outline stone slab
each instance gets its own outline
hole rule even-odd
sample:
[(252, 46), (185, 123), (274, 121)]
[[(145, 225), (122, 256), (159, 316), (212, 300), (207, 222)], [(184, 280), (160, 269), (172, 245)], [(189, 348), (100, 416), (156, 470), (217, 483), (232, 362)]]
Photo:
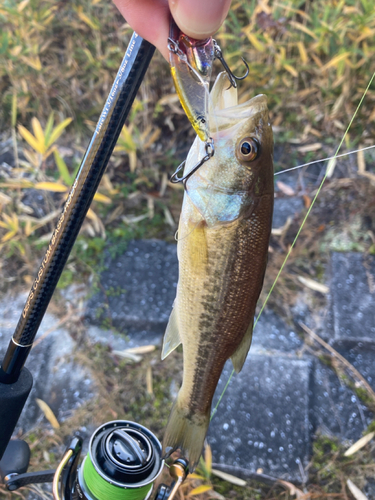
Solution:
[[(32, 349), (25, 366), (30, 370), (33, 376), (34, 384), (18, 423), (17, 429), (28, 430), (32, 428), (39, 419), (43, 419), (43, 415), (36, 403), (35, 398), (41, 399), (49, 405), (60, 422), (68, 418), (76, 408), (93, 396), (95, 390), (93, 382), (88, 371), (76, 363), (73, 358), (76, 346), (66, 329), (62, 327), (52, 330), (60, 320), (51, 314), (47, 313), (44, 318), (39, 329), (37, 339), (48, 331), (53, 330), (37, 345)], [(21, 294), (15, 297), (7, 296), (0, 301), (0, 358), (1, 360), (13, 334), (28, 294)]]
[(280, 316), (265, 308), (261, 315), (259, 320), (255, 326), (253, 333), (253, 336), (250, 353), (257, 353), (266, 352), (270, 353), (279, 351), (287, 353), (294, 352), (301, 348), (303, 343), (293, 327), (286, 324)]
[(333, 252), (331, 259), (331, 287), (330, 291), (331, 295), (334, 337), (333, 341), (346, 340), (355, 340), (365, 342), (375, 343), (375, 257), (353, 252), (343, 253)]
[(104, 292), (100, 292), (92, 297), (89, 301), (85, 317), (89, 324), (101, 324), (105, 318), (109, 316), (112, 324), (117, 330), (130, 336), (142, 334), (160, 334), (164, 332), (176, 293), (178, 270), (176, 250), (176, 245), (156, 240), (139, 240), (130, 242), (125, 253), (115, 259), (106, 258), (106, 270), (101, 275), (100, 283)]
[[(288, 479), (300, 479), (300, 463), (303, 467), (307, 466), (310, 450), (311, 428), (309, 420), (309, 401), (311, 370), (311, 361), (304, 359), (298, 359), (294, 357), (250, 354), (240, 374), (234, 376), (210, 425), (208, 436), (208, 441), (212, 448), (214, 461), (233, 474), (240, 468), (243, 474), (256, 472), (260, 467), (264, 473)], [(215, 406), (232, 370), (231, 362), (227, 362), (220, 380), (214, 399)]]
[(276, 198), (274, 201), (274, 209), (272, 225), (273, 228), (279, 228), (285, 225), (286, 222), (289, 216), (290, 217), (294, 218), (296, 214), (298, 214), (304, 209), (303, 201), (301, 197), (290, 197), (286, 198)]
[[(332, 368), (315, 359), (315, 368), (313, 372), (313, 378), (310, 419), (315, 432), (318, 431), (326, 435), (335, 436), (342, 440), (356, 441), (361, 437), (363, 432), (372, 421), (374, 417), (365, 405), (350, 387), (340, 380)], [(373, 365), (374, 353), (370, 353), (367, 362), (367, 366)], [(342, 351), (341, 354), (348, 358), (348, 351)], [(371, 372), (375, 371), (375, 366)]]

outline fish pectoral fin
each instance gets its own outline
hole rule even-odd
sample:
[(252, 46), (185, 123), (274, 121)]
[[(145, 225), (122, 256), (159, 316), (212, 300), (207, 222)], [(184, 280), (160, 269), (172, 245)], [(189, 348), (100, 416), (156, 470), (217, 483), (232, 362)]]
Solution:
[(252, 321), (241, 342), (239, 346), (235, 352), (231, 357), (232, 364), (234, 369), (236, 373), (240, 372), (243, 366), (250, 348), (252, 338), (253, 326), (253, 321)]
[(181, 341), (178, 328), (177, 311), (176, 307), (173, 307), (166, 330), (164, 337), (163, 344), (161, 359), (165, 359), (169, 354), (181, 344)]

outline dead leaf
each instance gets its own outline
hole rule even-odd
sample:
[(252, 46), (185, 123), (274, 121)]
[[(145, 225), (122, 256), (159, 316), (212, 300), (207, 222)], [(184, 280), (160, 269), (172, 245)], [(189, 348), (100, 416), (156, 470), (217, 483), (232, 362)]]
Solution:
[(153, 395), (153, 382), (152, 369), (150, 365), (147, 367), (146, 374), (146, 383), (147, 393), (151, 395)]
[(347, 485), (350, 491), (356, 500), (368, 500), (367, 496), (363, 494), (363, 493), (349, 478), (347, 481)]
[(320, 143), (314, 143), (299, 147), (296, 150), (302, 153), (311, 152), (316, 151), (322, 148), (322, 144)]
[(141, 361), (142, 359), (142, 357), (140, 355), (134, 354), (125, 350), (121, 351), (115, 350), (113, 352), (114, 355), (127, 359), (128, 359), (136, 363)]
[(189, 496), (192, 496), (201, 494), (208, 491), (212, 489), (213, 488), (209, 485), (202, 485), (193, 489), (189, 494)]
[(36, 402), (44, 414), (46, 418), (55, 430), (56, 429), (60, 428), (60, 425), (50, 407), (43, 400), (36, 398)]
[(303, 196), (304, 204), (305, 208), (310, 208), (312, 201), (310, 197), (308, 195), (304, 194)]
[(286, 195), (289, 196), (294, 196), (295, 194), (295, 190), (294, 192), (293, 188), (281, 181), (277, 181), (276, 184), (280, 191)]
[(0, 192), (0, 205), (4, 205), (12, 201), (12, 198), (7, 195), (4, 193)]
[(289, 490), (291, 495), (293, 495), (297, 497), (297, 499), (302, 498), (306, 498), (306, 496), (304, 492), (299, 489), (293, 484), (289, 482), (284, 480), (278, 479), (278, 481), (277, 482), (283, 486), (285, 488)]
[(302, 284), (315, 291), (317, 291), (323, 294), (325, 294), (329, 293), (329, 287), (314, 280), (310, 278), (306, 278), (298, 275), (298, 279)]
[(140, 346), (126, 349), (126, 352), (134, 354), (144, 354), (152, 352), (156, 349), (156, 346), (154, 345), (143, 345), (145, 346)]
[(357, 154), (358, 174), (363, 174), (366, 170), (366, 166), (365, 162), (364, 153), (363, 151), (358, 151)]
[(246, 486), (246, 481), (242, 479), (222, 471), (216, 469), (212, 469), (211, 472), (218, 477), (228, 482), (242, 487)]
[(64, 185), (60, 183), (54, 182), (39, 182), (34, 185), (35, 190), (36, 189), (41, 190), (45, 190), (53, 192), (64, 192), (68, 191), (68, 188)]
[(271, 234), (274, 236), (281, 236), (286, 233), (286, 232), (289, 228), (291, 224), (293, 219), (289, 216), (287, 219), (286, 223), (282, 227), (278, 228), (274, 228), (271, 230)]
[(348, 448), (344, 454), (344, 456), (350, 456), (354, 454), (362, 448), (370, 441), (372, 440), (375, 434), (375, 432), (370, 432), (361, 438)]
[(331, 158), (328, 162), (326, 170), (326, 174), (327, 178), (331, 178), (334, 172), (335, 167), (337, 162), (337, 158), (335, 157), (333, 158)]

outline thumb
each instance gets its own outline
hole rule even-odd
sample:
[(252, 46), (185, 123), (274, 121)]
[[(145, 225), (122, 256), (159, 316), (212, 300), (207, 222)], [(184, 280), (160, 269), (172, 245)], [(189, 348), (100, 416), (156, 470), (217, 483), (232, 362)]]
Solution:
[(176, 23), (183, 33), (191, 37), (199, 39), (205, 38), (211, 36), (219, 29), (227, 15), (230, 6), (231, 0), (169, 0), (170, 11)]

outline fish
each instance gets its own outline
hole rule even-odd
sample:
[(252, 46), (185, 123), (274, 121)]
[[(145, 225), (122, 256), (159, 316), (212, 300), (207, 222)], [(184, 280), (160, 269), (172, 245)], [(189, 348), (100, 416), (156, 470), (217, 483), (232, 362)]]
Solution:
[[(213, 396), (225, 363), (230, 358), (237, 373), (241, 370), (250, 348), (256, 305), (263, 285), (272, 223), (274, 193), (273, 150), (273, 134), (269, 121), (266, 95), (259, 95), (242, 104), (238, 104), (237, 89), (229, 85), (224, 71), (217, 78), (210, 95), (210, 133), (215, 145), (215, 154), (187, 179), (178, 230), (177, 250), (179, 265), (179, 277), (176, 296), (164, 337), (162, 360), (179, 345), (183, 345), (183, 382), (172, 408), (163, 438), (164, 458), (179, 448), (189, 464), (189, 472), (194, 470), (200, 458), (209, 424)], [(205, 155), (205, 143), (197, 136), (189, 152), (184, 169), (184, 177)]]

